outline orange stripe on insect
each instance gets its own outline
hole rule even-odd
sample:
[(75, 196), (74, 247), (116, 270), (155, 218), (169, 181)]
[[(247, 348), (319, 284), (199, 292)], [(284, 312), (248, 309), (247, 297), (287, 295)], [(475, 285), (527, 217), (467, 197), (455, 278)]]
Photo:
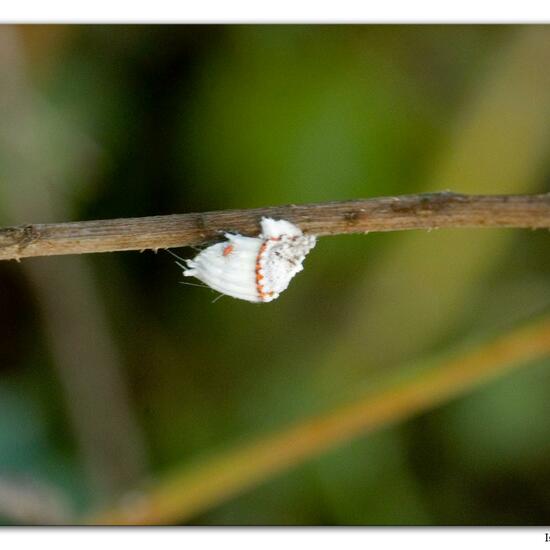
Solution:
[(263, 289), (263, 285), (260, 281), (264, 278), (261, 272), (261, 260), (264, 254), (267, 247), (267, 241), (264, 241), (260, 246), (256, 260), (255, 270), (256, 280), (256, 287), (258, 295), (261, 299), (265, 299), (268, 294), (265, 293)]

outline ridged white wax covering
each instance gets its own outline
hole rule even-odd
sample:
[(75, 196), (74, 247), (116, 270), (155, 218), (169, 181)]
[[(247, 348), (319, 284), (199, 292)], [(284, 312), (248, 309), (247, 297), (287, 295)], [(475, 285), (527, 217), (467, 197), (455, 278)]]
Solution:
[(314, 236), (305, 236), (299, 228), (286, 220), (274, 220), (270, 218), (263, 218), (261, 222), (262, 232), (260, 236), (255, 238), (247, 237), (236, 234), (225, 233), (227, 241), (210, 246), (201, 252), (192, 260), (186, 260), (188, 269), (183, 272), (184, 276), (191, 276), (195, 277), (220, 293), (252, 302), (269, 302), (278, 297), (280, 293), (287, 288), (290, 281), (303, 268), (302, 263), (306, 255), (315, 245), (316, 240)]

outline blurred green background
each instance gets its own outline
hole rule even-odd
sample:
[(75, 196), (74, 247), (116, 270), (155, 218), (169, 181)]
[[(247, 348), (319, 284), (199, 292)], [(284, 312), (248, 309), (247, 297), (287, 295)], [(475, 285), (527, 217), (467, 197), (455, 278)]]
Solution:
[[(0, 26), (0, 225), (126, 217), (345, 199), (447, 189), (471, 193), (532, 193), (550, 191), (550, 26), (96, 26)], [(342, 236), (321, 239), (287, 292), (270, 305), (254, 305), (225, 297), (213, 304), (214, 291), (177, 284), (183, 278), (172, 257), (162, 251), (42, 258), (0, 263), (0, 523), (56, 521), (106, 505), (142, 480), (327, 409), (390, 376), (399, 376), (400, 367), (465, 342), (476, 341), (550, 310), (550, 264), (548, 232), (501, 230), (442, 231)], [(550, 516), (550, 366), (548, 360), (399, 425), (340, 447), (190, 520), (191, 524), (391, 524), (547, 524)], [(192, 248), (176, 251), (191, 258)]]

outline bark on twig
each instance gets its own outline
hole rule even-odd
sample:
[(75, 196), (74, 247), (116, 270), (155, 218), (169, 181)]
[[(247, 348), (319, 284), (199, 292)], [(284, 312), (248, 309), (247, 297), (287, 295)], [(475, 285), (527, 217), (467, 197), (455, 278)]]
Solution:
[(443, 192), (325, 203), (170, 215), (149, 217), (48, 224), (31, 224), (0, 229), (0, 259), (18, 259), (26, 257), (132, 250), (155, 249), (201, 245), (218, 240), (225, 231), (255, 236), (259, 233), (259, 222), (263, 216), (289, 220), (300, 226), (304, 232), (320, 236), (342, 234), (416, 229), (457, 228), (550, 228), (550, 193), (535, 195), (465, 195), (448, 192)]

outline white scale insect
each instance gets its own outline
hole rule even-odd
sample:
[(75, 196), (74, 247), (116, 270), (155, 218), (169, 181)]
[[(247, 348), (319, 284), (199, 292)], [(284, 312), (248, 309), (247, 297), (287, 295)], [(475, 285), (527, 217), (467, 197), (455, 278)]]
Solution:
[(316, 237), (303, 234), (299, 227), (286, 220), (276, 220), (264, 217), (261, 221), (262, 233), (257, 237), (248, 237), (237, 234), (225, 233), (226, 241), (208, 247), (191, 260), (185, 260), (183, 275), (187, 277), (195, 277), (220, 293), (251, 302), (269, 302), (277, 298), (288, 286), (292, 278), (303, 269), (302, 264), (307, 254), (316, 245)]

